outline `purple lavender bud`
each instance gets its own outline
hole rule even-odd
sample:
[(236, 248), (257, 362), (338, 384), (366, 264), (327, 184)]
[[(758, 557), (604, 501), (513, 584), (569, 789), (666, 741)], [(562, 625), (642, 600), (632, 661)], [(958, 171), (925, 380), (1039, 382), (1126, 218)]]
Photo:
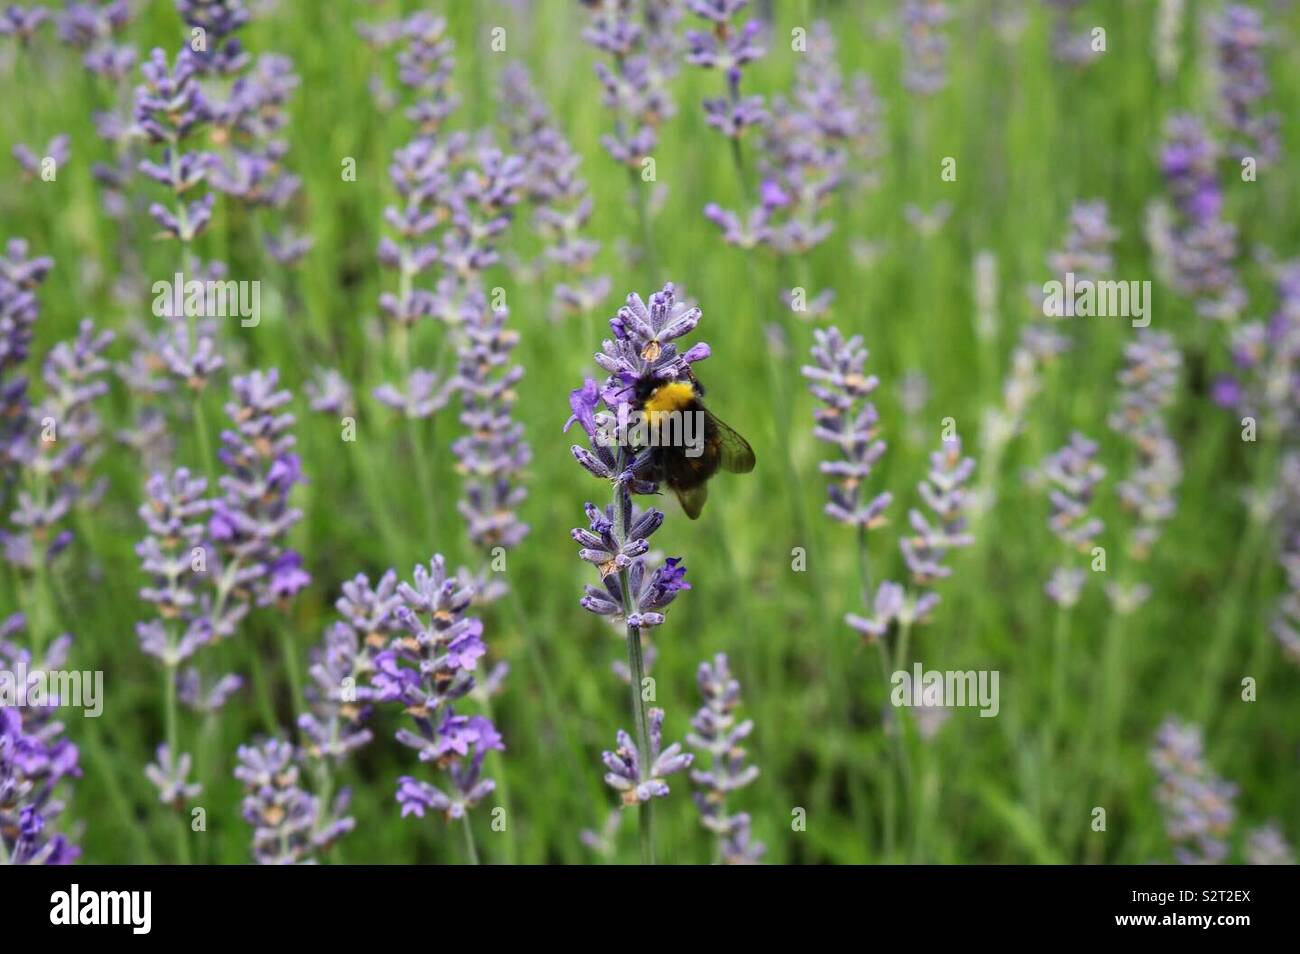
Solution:
[(459, 472), (465, 475), (464, 496), (457, 508), (466, 521), (471, 542), (478, 548), (515, 547), (525, 538), (530, 527), (518, 519), (517, 511), (528, 495), (519, 478), (531, 460), (531, 449), (524, 438), (523, 427), (512, 417), (516, 395), (514, 387), (523, 375), (523, 367), (508, 364), (519, 335), (505, 328), (506, 311), (490, 312), (481, 295), (474, 295), (467, 310), (463, 342), (459, 350), (458, 389), (462, 396), (461, 422), (467, 433), (452, 444)]
[(1290, 261), (1275, 266), (1276, 311), (1267, 321), (1255, 321), (1239, 325), (1232, 330), (1233, 361), (1240, 373), (1240, 379), (1232, 379), (1233, 391), (1219, 394), (1220, 400), (1242, 413), (1258, 418), (1265, 435), (1288, 433), (1300, 424), (1300, 262)]
[(200, 556), (206, 530), (204, 519), (211, 505), (206, 498), (207, 482), (203, 477), (192, 477), (188, 470), (180, 467), (170, 477), (155, 473), (146, 483), (148, 499), (137, 511), (150, 533), (135, 547), (144, 571), (153, 583), (140, 591), (141, 598), (155, 605), (160, 616), (168, 620), (179, 619), (188, 623), (198, 617), (199, 601), (196, 591), (203, 581), (202, 575), (192, 570), (195, 555)]
[(638, 5), (630, 0), (603, 0), (592, 7), (593, 22), (583, 31), (583, 40), (609, 56), (609, 62), (597, 62), (595, 71), (602, 88), (602, 104), (613, 113), (613, 130), (601, 137), (601, 142), (616, 162), (638, 170), (642, 159), (653, 152), (657, 144), (658, 127), (673, 115), (675, 107), (668, 89), (668, 82), (676, 68), (676, 52), (672, 29), (677, 13), (671, 9), (669, 15), (645, 24), (637, 22)]
[(70, 0), (58, 18), (57, 25), (59, 39), (66, 44), (82, 49), (90, 47), (101, 37), (122, 31), (129, 23), (131, 11), (127, 0), (110, 0), (104, 3), (88, 2), (81, 0)]
[(904, 38), (904, 61), (903, 84), (908, 90), (923, 96), (930, 96), (943, 90), (948, 84), (947, 59), (949, 40), (941, 30), (951, 17), (951, 12), (944, 0), (904, 0), (902, 8), (902, 27)]
[(748, 128), (763, 125), (769, 118), (762, 95), (742, 95), (741, 88), (744, 67), (767, 54), (761, 36), (765, 28), (761, 21), (751, 20), (741, 25), (733, 22), (740, 11), (748, 4), (748, 0), (690, 0), (690, 9), (710, 26), (707, 31), (686, 31), (687, 62), (703, 68), (719, 70), (725, 76), (726, 96), (703, 100), (706, 123), (737, 143)]
[(1238, 788), (1216, 776), (1204, 760), (1201, 730), (1196, 726), (1170, 718), (1159, 729), (1149, 758), (1159, 777), (1156, 796), (1164, 816), (1166, 833), (1173, 844), (1176, 858), (1179, 864), (1217, 864), (1226, 860), (1229, 850), (1227, 842), (1235, 821), (1234, 802)]
[(300, 234), (289, 226), (276, 234), (268, 233), (263, 237), (268, 253), (275, 261), (287, 267), (295, 265), (302, 261), (314, 246), (314, 239), (310, 236)]
[(605, 776), (606, 783), (621, 795), (622, 803), (627, 806), (648, 802), (652, 799), (667, 796), (671, 790), (663, 779), (690, 766), (694, 757), (688, 753), (682, 753), (680, 743), (674, 743), (664, 749), (662, 745), (662, 726), (665, 712), (661, 709), (653, 708), (648, 711), (649, 752), (641, 753), (631, 737), (623, 729), (617, 732), (617, 750), (603, 752), (602, 759), (608, 771)]
[(1125, 347), (1125, 365), (1118, 377), (1120, 388), (1120, 408), (1109, 417), (1110, 426), (1130, 441), (1134, 449), (1132, 469), (1116, 486), (1121, 502), (1135, 519), (1131, 529), (1130, 548), (1135, 557), (1144, 560), (1161, 531), (1161, 525), (1173, 516), (1177, 508), (1176, 491), (1182, 476), (1181, 453), (1169, 432), (1164, 416), (1175, 399), (1182, 362), (1181, 355), (1171, 335), (1142, 328), (1136, 340)]
[[(102, 450), (102, 422), (95, 405), (109, 391), (105, 376), (110, 367), (103, 354), (114, 339), (111, 332), (97, 330), (90, 319), (81, 321), (76, 338), (53, 346), (43, 364), (44, 399), (34, 406), (28, 404), (25, 378), (4, 387), (5, 404), (26, 416), (3, 425), (4, 451), (6, 494), (0, 501), (8, 506), (8, 480), (15, 479), (20, 468), (28, 473), (27, 489), (17, 490), (14, 509), (1, 514), (18, 530), (12, 533), (0, 529), (7, 559), (20, 566), (32, 567), (49, 561), (73, 539), (70, 531), (60, 525), (79, 507), (95, 503), (105, 490), (103, 480), (92, 482), (89, 475)], [(18, 309), (9, 319), (12, 337), (6, 347), (11, 359), (25, 352), (35, 305), (20, 292), (6, 303)]]
[(1147, 584), (1138, 582), (1129, 584), (1110, 582), (1105, 585), (1105, 592), (1115, 613), (1119, 615), (1130, 615), (1140, 609), (1149, 599), (1152, 593), (1152, 588)]
[(687, 745), (694, 749), (697, 757), (709, 755), (708, 770), (693, 768), (689, 775), (697, 790), (693, 795), (703, 824), (718, 837), (718, 857), (724, 864), (750, 864), (760, 862), (765, 850), (763, 844), (749, 839), (750, 820), (746, 813), (730, 814), (727, 809), (727, 798), (731, 793), (752, 783), (758, 777), (758, 767), (747, 764), (744, 743), (753, 731), (752, 719), (737, 723), (735, 714), (740, 702), (740, 684), (732, 677), (726, 654), (717, 654), (712, 663), (702, 662), (698, 668), (697, 681), (704, 703), (692, 720), (692, 730), (686, 737)]
[(192, 767), (192, 757), (187, 753), (173, 754), (166, 744), (161, 744), (156, 751), (155, 762), (148, 764), (145, 769), (145, 775), (157, 790), (160, 803), (165, 805), (178, 808), (195, 799), (201, 794), (202, 786), (188, 781)]
[(434, 372), (418, 368), (411, 372), (404, 391), (391, 384), (382, 385), (374, 390), (373, 397), (382, 404), (402, 413), (406, 418), (421, 419), (432, 417), (449, 403), (456, 391), (458, 382), (454, 380), (444, 381)]
[(1237, 253), (1237, 229), (1222, 219), (1222, 192), (1216, 169), (1220, 148), (1209, 136), (1200, 121), (1189, 115), (1172, 117), (1167, 123), (1165, 143), (1161, 155), (1161, 167), (1177, 216), (1158, 206), (1148, 222), (1149, 236), (1164, 273), (1178, 291), (1196, 299), (1200, 313), (1217, 318), (1233, 318), (1244, 308), (1245, 294), (1238, 282), (1233, 263)]
[(875, 465), (886, 450), (886, 443), (878, 439), (878, 413), (868, 396), (878, 387), (878, 379), (863, 372), (868, 354), (860, 335), (845, 339), (837, 327), (814, 330), (813, 365), (804, 365), (800, 372), (810, 381), (810, 391), (822, 404), (814, 412), (814, 436), (837, 447), (841, 453), (839, 459), (821, 462), (820, 470), (832, 480), (828, 488), (830, 499), (824, 511), (832, 519), (867, 530), (884, 524), (883, 512), (892, 500), (892, 494), (885, 492), (866, 500), (866, 481)]
[(589, 829), (583, 829), (580, 833), (579, 837), (584, 846), (606, 861), (610, 861), (614, 858), (617, 848), (616, 840), (623, 816), (620, 810), (616, 809), (609, 812), (599, 832)]
[(884, 637), (893, 621), (902, 617), (906, 604), (906, 590), (901, 584), (887, 580), (881, 582), (874, 597), (871, 618), (866, 618), (853, 614), (846, 614), (845, 621), (848, 625), (862, 635), (866, 644), (870, 645), (874, 644)]
[(50, 18), (49, 10), (42, 6), (35, 5), (23, 7), (12, 4), (0, 10), (0, 36), (13, 36), (24, 46), (28, 45), (34, 36), (37, 29)]
[[(416, 566), (412, 582), (399, 584), (395, 591), (402, 604), (391, 614), (404, 632), (396, 633), (389, 648), (374, 656), (371, 684), (377, 701), (400, 703), (413, 720), (414, 730), (400, 729), (396, 736), (399, 742), (418, 751), (420, 761), (434, 763), (447, 772), (454, 796), (411, 777), (400, 778), (397, 796), (403, 815), (423, 816), (426, 807), (445, 812), (449, 818), (458, 817), (493, 791), (495, 783), (481, 778), (482, 763), (489, 751), (504, 749), (501, 737), (488, 717), (458, 715), (454, 706), (475, 688), (473, 672), (486, 650), (481, 619), (465, 615), (475, 598), (465, 575), (449, 575), (442, 555), (434, 555), (428, 567)], [(372, 604), (385, 598), (356, 586), (348, 599)], [(389, 585), (387, 576), (379, 588), (381, 592)]]
[(1084, 570), (1068, 567), (1056, 567), (1045, 584), (1044, 589), (1048, 596), (1059, 606), (1065, 609), (1070, 609), (1078, 603), (1087, 578)]
[(38, 178), (42, 175), (42, 164), (47, 160), (52, 160), (56, 168), (63, 168), (70, 160), (70, 136), (61, 133), (50, 140), (39, 155), (24, 143), (16, 144), (11, 151), (27, 178)]
[(502, 104), (508, 126), (511, 147), (523, 160), (526, 199), (534, 206), (533, 222), (545, 248), (543, 264), (560, 268), (575, 284), (558, 283), (553, 290), (553, 300), (558, 309), (575, 314), (584, 313), (598, 306), (610, 290), (608, 277), (588, 275), (601, 243), (582, 237), (594, 209), (587, 183), (578, 174), (582, 156), (574, 152), (560, 130), (525, 66), (512, 62), (502, 75)]
[(106, 79), (117, 81), (125, 79), (134, 68), (137, 56), (134, 47), (115, 43), (115, 37), (122, 33), (129, 24), (132, 12), (128, 0), (110, 0), (106, 4), (71, 0), (56, 20), (59, 37), (63, 43), (83, 51), (83, 64), (87, 70)]
[(339, 416), (354, 416), (356, 408), (354, 394), (351, 384), (341, 372), (332, 368), (316, 367), (312, 377), (304, 386), (311, 410), (322, 413)]
[(672, 341), (694, 330), (703, 315), (699, 308), (677, 300), (674, 285), (670, 282), (651, 296), (648, 304), (636, 293), (631, 293), (610, 323), (613, 338), (604, 340), (601, 353), (595, 356), (596, 363), (610, 375), (599, 394), (610, 410), (614, 412), (621, 403), (634, 403), (637, 388), (647, 382), (660, 382), (685, 378), (694, 362), (706, 359), (710, 353), (708, 344), (699, 343), (682, 353)]
[(215, 374), (225, 366), (225, 361), (217, 351), (213, 337), (201, 325), (193, 337), (185, 321), (172, 320), (158, 352), (158, 357), (172, 376), (184, 383), (187, 388), (196, 393), (202, 392)]
[(708, 69), (715, 69), (730, 74), (765, 56), (766, 50), (762, 40), (763, 24), (757, 20), (746, 21), (743, 25), (732, 23), (736, 16), (748, 4), (748, 0), (694, 0), (689, 5), (692, 12), (714, 24), (708, 31), (687, 30), (686, 35), (688, 63)]
[(967, 484), (975, 466), (973, 458), (962, 458), (960, 439), (943, 442), (945, 447), (931, 455), (931, 468), (927, 477), (918, 484), (918, 493), (935, 518), (932, 522), (919, 510), (908, 511), (914, 536), (900, 538), (900, 548), (915, 583), (923, 586), (951, 574), (951, 569), (941, 563), (950, 548), (970, 546), (975, 540), (966, 530), (968, 502)]
[(307, 864), (355, 826), (354, 819), (345, 816), (350, 796), (345, 788), (328, 808), (322, 806), (321, 799), (301, 787), (299, 769), (292, 746), (281, 740), (273, 739), (256, 746), (240, 746), (237, 752), (239, 763), (233, 775), (244, 784), (246, 793), (241, 810), (244, 819), (253, 827), (252, 854), (257, 864)]
[(577, 528), (571, 531), (571, 535), (582, 547), (578, 552), (579, 558), (596, 565), (604, 578), (631, 567), (636, 560), (648, 552), (649, 546), (647, 539), (663, 522), (663, 513), (656, 510), (647, 511), (638, 519), (634, 519), (628, 532), (626, 540), (620, 540), (615, 532), (615, 519), (612, 506), (603, 511), (589, 502), (586, 506), (590, 529)]
[(0, 516), (7, 516), (12, 501), (10, 495), (18, 481), (23, 462), (29, 455), (28, 431), (30, 418), (30, 401), (27, 378), (20, 372), (31, 347), (34, 325), (39, 313), (39, 303), (34, 291), (45, 278), (53, 264), (50, 258), (27, 259), (27, 242), (14, 238), (7, 245), (5, 254), (0, 256)]
[(1280, 151), (1278, 136), (1280, 118), (1277, 113), (1260, 113), (1259, 103), (1269, 95), (1270, 86), (1264, 67), (1261, 51), (1272, 42), (1272, 35), (1264, 27), (1260, 11), (1246, 4), (1231, 4), (1210, 20), (1210, 36), (1215, 48), (1223, 122), (1234, 138), (1228, 150), (1234, 159), (1253, 158), (1262, 166), (1276, 162)]
[(244, 681), (239, 675), (228, 674), (215, 678), (210, 684), (206, 683), (197, 667), (190, 667), (178, 675), (178, 699), (190, 709), (202, 715), (217, 715), (229, 699), (243, 687)]
[(176, 0), (177, 12), (187, 26), (203, 30), (207, 40), (205, 51), (195, 52), (196, 66), (202, 73), (223, 76), (238, 72), (246, 65), (247, 57), (234, 33), (250, 21), (251, 16), (240, 0)]
[[(76, 860), (81, 851), (56, 830), (56, 822), (65, 807), (66, 781), (80, 776), (78, 748), (64, 736), (57, 705), (23, 706), (0, 706), (0, 852), (10, 864), (70, 864)], [(69, 637), (61, 637), (47, 647), (44, 659), (38, 659), (18, 641), (26, 625), (21, 613), (0, 619), (0, 669), (11, 674), (20, 670), (55, 672), (64, 666), (71, 641)]]
[(309, 673), (310, 683), (306, 691), (309, 709), (299, 717), (298, 726), (305, 740), (306, 754), (316, 759), (340, 761), (371, 740), (373, 734), (363, 725), (370, 715), (373, 692), (369, 685), (377, 649), (367, 644), (355, 628), (342, 621), (327, 628), (323, 642), (313, 652)]
[[(1095, 460), (1099, 445), (1075, 431), (1065, 446), (1043, 461), (1038, 477), (1047, 485), (1050, 508), (1049, 526), (1060, 541), (1068, 547), (1081, 553), (1088, 553), (1105, 527), (1103, 521), (1089, 513), (1098, 484), (1105, 476), (1105, 468)], [(1046, 587), (1047, 594), (1060, 606), (1068, 609), (1077, 603), (1086, 578), (1082, 571), (1064, 566), (1055, 569)]]
[(408, 776), (399, 777), (396, 798), (400, 805), (402, 818), (412, 814), (422, 818), (426, 810), (439, 811), (449, 821), (458, 820), (466, 816), (468, 812), (495, 791), (495, 781), (481, 778), (481, 772), (484, 753), (476, 753), (473, 758), (452, 765), (448, 772), (454, 794), (450, 797), (437, 787)]
[(1296, 865), (1295, 855), (1278, 822), (1271, 821), (1265, 825), (1251, 831), (1247, 837), (1246, 853), (1247, 863), (1253, 865)]
[(1103, 199), (1087, 202), (1076, 202), (1071, 209), (1064, 246), (1048, 255), (1048, 266), (1052, 274), (1062, 278), (1071, 271), (1077, 279), (1097, 281), (1105, 278), (1113, 272), (1112, 246), (1120, 233), (1109, 223), (1109, 210)]
[(1191, 115), (1180, 115), (1169, 118), (1166, 129), (1166, 138), (1160, 157), (1160, 166), (1170, 193), (1180, 211), (1192, 222), (1216, 218), (1222, 209), (1222, 193), (1216, 169), (1220, 154), (1218, 145), (1208, 134), (1200, 121)]
[(172, 149), (211, 117), (211, 108), (197, 82), (198, 63), (188, 47), (184, 47), (177, 55), (173, 66), (169, 66), (165, 52), (158, 48), (152, 50), (148, 61), (142, 64), (141, 71), (145, 81), (135, 92), (134, 119), (150, 142), (171, 144)]
[(1104, 522), (1088, 513), (1096, 488), (1105, 475), (1105, 468), (1095, 460), (1099, 445), (1074, 431), (1065, 446), (1044, 460), (1042, 467), (1042, 474), (1050, 486), (1049, 495), (1051, 510), (1049, 525), (1056, 536), (1070, 547), (1081, 552), (1088, 552), (1104, 528)]
[(849, 171), (855, 168), (865, 169), (874, 157), (879, 136), (877, 120), (879, 106), (868, 79), (858, 73), (847, 84), (838, 63), (834, 36), (825, 21), (815, 21), (811, 26), (807, 51), (799, 59), (792, 96), (773, 98), (770, 120), (764, 122), (764, 135), (758, 161), (761, 176), (760, 207), (749, 214), (755, 236), (780, 255), (802, 254), (824, 241), (833, 228), (824, 214), (833, 196), (853, 177), (864, 187), (870, 184), (869, 174)]
[(280, 411), (292, 399), (289, 391), (278, 388), (279, 374), (275, 368), (235, 378), (231, 383), (236, 399), (225, 407), (234, 428), (223, 431), (218, 457), (226, 471), (219, 479), (222, 497), (214, 502), (208, 529), (217, 546), (222, 574), (241, 573), (241, 590), (249, 586), (259, 605), (285, 601), (310, 581), (295, 553), (282, 549), (283, 538), (303, 514), (288, 501), (293, 487), (304, 482), (298, 456), (293, 453), (295, 416)]
[(1053, 24), (1051, 48), (1054, 57), (1058, 62), (1077, 67), (1085, 67), (1098, 59), (1102, 52), (1093, 47), (1091, 32), (1090, 28), (1079, 29), (1076, 25), (1078, 9), (1084, 5), (1087, 0), (1046, 0), (1057, 11)]
[(397, 595), (397, 573), (390, 569), (377, 582), (373, 588), (365, 574), (360, 574), (343, 584), (335, 606), (340, 615), (356, 632), (369, 648), (380, 649), (386, 647), (392, 635), (397, 632), (392, 613), (403, 603), (401, 597)]
[(406, 20), (381, 26), (381, 32), (390, 35), (392, 42), (403, 44), (397, 59), (399, 80), (409, 95), (410, 102), (405, 111), (406, 118), (416, 125), (421, 135), (430, 135), (438, 131), (460, 103), (450, 86), (454, 68), (453, 45), (447, 34), (445, 19), (422, 10), (409, 16)]

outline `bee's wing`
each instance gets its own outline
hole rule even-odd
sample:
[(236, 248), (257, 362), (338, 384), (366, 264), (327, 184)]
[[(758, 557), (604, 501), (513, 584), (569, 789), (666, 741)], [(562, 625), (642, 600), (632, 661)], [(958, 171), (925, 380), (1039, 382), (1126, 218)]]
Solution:
[(672, 488), (684, 511), (690, 519), (694, 520), (699, 518), (708, 495), (707, 483), (703, 482), (691, 488), (672, 487)]
[(751, 472), (756, 464), (755, 454), (746, 440), (733, 429), (710, 412), (705, 410), (716, 436), (722, 468), (729, 472), (741, 474)]

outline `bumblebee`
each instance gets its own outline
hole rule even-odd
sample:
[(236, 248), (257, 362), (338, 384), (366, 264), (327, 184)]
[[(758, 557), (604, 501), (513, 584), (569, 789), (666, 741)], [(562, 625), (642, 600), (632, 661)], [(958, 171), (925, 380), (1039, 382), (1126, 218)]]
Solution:
[(667, 485), (674, 493), (688, 517), (698, 520), (708, 495), (707, 482), (721, 469), (731, 473), (748, 473), (755, 467), (755, 455), (748, 442), (732, 428), (713, 415), (703, 403), (703, 387), (689, 370), (684, 378), (668, 381), (647, 381), (640, 384), (636, 393), (639, 409), (652, 425), (674, 411), (683, 417), (695, 413), (704, 426), (698, 454), (691, 456), (692, 449), (680, 441), (651, 447), (651, 461), (654, 480)]

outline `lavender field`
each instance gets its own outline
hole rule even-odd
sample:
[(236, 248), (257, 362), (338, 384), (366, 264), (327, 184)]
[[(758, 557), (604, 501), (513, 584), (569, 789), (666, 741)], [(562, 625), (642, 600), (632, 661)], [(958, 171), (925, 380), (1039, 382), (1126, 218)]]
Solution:
[[(423, 0), (19, 0), (0, 17), (0, 863), (771, 863), (1293, 864), (1300, 831), (1300, 64), (1300, 5), (1288, 0)], [(663, 447), (637, 421), (682, 425)]]

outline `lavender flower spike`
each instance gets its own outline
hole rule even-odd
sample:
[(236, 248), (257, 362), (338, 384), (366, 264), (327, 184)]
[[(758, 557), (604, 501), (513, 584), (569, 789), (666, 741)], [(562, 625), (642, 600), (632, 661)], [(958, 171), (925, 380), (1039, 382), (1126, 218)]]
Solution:
[(582, 159), (566, 139), (526, 67), (516, 62), (508, 66), (502, 76), (502, 103), (512, 147), (525, 161), (525, 197), (533, 207), (533, 224), (545, 249), (535, 265), (523, 264), (523, 269), (538, 275), (553, 268), (566, 277), (555, 285), (552, 294), (554, 314), (584, 314), (598, 307), (607, 296), (611, 286), (607, 276), (590, 274), (601, 243), (583, 235), (595, 208), (587, 182), (578, 174)]
[(690, 775), (697, 789), (693, 796), (701, 815), (701, 821), (718, 839), (718, 857), (724, 864), (750, 864), (760, 862), (765, 850), (764, 844), (750, 839), (750, 816), (746, 813), (729, 814), (726, 801), (729, 794), (752, 783), (759, 773), (758, 767), (745, 764), (746, 751), (742, 745), (754, 729), (752, 719), (737, 723), (735, 712), (740, 702), (740, 684), (732, 677), (726, 654), (717, 654), (712, 663), (702, 662), (698, 668), (697, 681), (704, 703), (692, 720), (692, 731), (687, 737), (687, 744), (698, 752), (710, 755), (709, 770), (693, 768)]
[(602, 88), (602, 104), (614, 114), (613, 130), (601, 137), (602, 144), (616, 162), (635, 170), (656, 147), (659, 126), (673, 115), (675, 107), (667, 84), (676, 67), (676, 52), (667, 38), (673, 17), (661, 18), (658, 25), (640, 22), (638, 6), (633, 0), (597, 0), (587, 5), (593, 10), (592, 24), (583, 30), (583, 39), (608, 57), (608, 62), (597, 62), (595, 72)]
[(457, 504), (461, 515), (465, 518), (471, 542), (482, 551), (498, 546), (511, 548), (523, 541), (530, 529), (517, 515), (528, 494), (519, 477), (531, 461), (531, 449), (524, 437), (524, 427), (512, 417), (516, 397), (515, 386), (525, 373), (520, 365), (509, 363), (519, 334), (505, 326), (506, 310), (491, 311), (481, 293), (475, 292), (466, 304), (465, 337), (459, 351), (459, 387), (464, 401), (460, 419), (467, 432), (451, 445), (457, 460), (457, 470), (465, 476), (463, 499)]
[(1275, 822), (1270, 822), (1250, 832), (1247, 842), (1246, 853), (1248, 863), (1254, 865), (1296, 865), (1295, 855), (1280, 826)]
[(242, 816), (253, 828), (252, 853), (257, 864), (292, 864), (313, 863), (316, 854), (325, 850), (355, 826), (354, 819), (345, 816), (350, 796), (344, 789), (327, 810), (318, 798), (301, 787), (299, 770), (292, 745), (282, 740), (272, 739), (262, 744), (242, 746), (238, 749), (239, 764), (233, 774), (245, 785), (246, 795), (242, 804)]
[[(1099, 445), (1075, 431), (1066, 445), (1043, 461), (1041, 475), (1048, 483), (1051, 512), (1049, 524), (1054, 534), (1068, 547), (1082, 553), (1088, 553), (1104, 528), (1103, 520), (1089, 513), (1097, 486), (1106, 474), (1105, 468), (1095, 460)], [(1062, 607), (1071, 608), (1077, 600), (1083, 580), (1078, 570), (1059, 566), (1047, 588), (1050, 597)]]
[(1223, 122), (1234, 138), (1229, 149), (1234, 159), (1255, 158), (1260, 166), (1276, 163), (1280, 150), (1278, 136), (1280, 121), (1277, 113), (1260, 114), (1256, 106), (1269, 94), (1270, 84), (1265, 73), (1261, 50), (1274, 39), (1265, 28), (1259, 11), (1248, 5), (1235, 3), (1227, 6), (1222, 13), (1211, 20), (1211, 38), (1215, 46)]
[(923, 96), (936, 94), (946, 87), (948, 82), (947, 67), (948, 39), (940, 29), (951, 17), (951, 12), (944, 0), (904, 0), (902, 10), (902, 30), (904, 37), (904, 65), (903, 84), (910, 91)]
[(815, 364), (803, 366), (802, 373), (810, 382), (810, 390), (822, 404), (814, 413), (814, 436), (837, 447), (840, 453), (839, 459), (820, 463), (820, 471), (831, 479), (826, 514), (837, 521), (866, 530), (884, 524), (883, 512), (892, 501), (892, 494), (885, 491), (868, 500), (866, 494), (866, 479), (886, 449), (886, 443), (878, 438), (878, 414), (869, 396), (880, 383), (875, 376), (866, 376), (864, 368), (868, 352), (860, 335), (845, 339), (837, 327), (814, 330), (812, 354)]
[(227, 470), (220, 479), (222, 497), (213, 503), (209, 531), (218, 546), (223, 574), (236, 574), (240, 582), (237, 595), (253, 595), (259, 605), (286, 602), (311, 581), (297, 552), (283, 548), (284, 538), (303, 514), (289, 503), (292, 489), (304, 480), (292, 430), (296, 418), (282, 409), (292, 399), (289, 391), (279, 388), (279, 370), (270, 369), (235, 378), (231, 383), (237, 399), (226, 406), (233, 428), (223, 431), (218, 457)]
[(726, 78), (727, 97), (707, 99), (703, 102), (707, 123), (732, 140), (739, 140), (747, 128), (761, 125), (768, 119), (762, 95), (743, 96), (740, 91), (743, 68), (766, 54), (761, 38), (763, 23), (758, 20), (750, 20), (741, 25), (735, 22), (737, 16), (748, 4), (750, 0), (689, 0), (688, 7), (710, 27), (707, 31), (687, 31), (687, 61), (693, 65), (720, 71)]
[(1174, 208), (1158, 202), (1148, 213), (1147, 233), (1163, 276), (1178, 291), (1196, 300), (1199, 313), (1220, 320), (1234, 320), (1245, 306), (1245, 296), (1234, 267), (1238, 242), (1237, 229), (1222, 216), (1223, 196), (1217, 170), (1221, 150), (1197, 117), (1179, 114), (1168, 119), (1160, 164)]
[(909, 594), (897, 617), (906, 625), (926, 620), (940, 597), (927, 588), (935, 581), (951, 575), (951, 569), (943, 562), (949, 550), (970, 546), (975, 539), (967, 530), (970, 491), (966, 488), (976, 464), (972, 458), (962, 456), (962, 446), (959, 438), (943, 441), (943, 447), (931, 455), (931, 469), (918, 486), (918, 494), (932, 515), (928, 517), (916, 508), (908, 512), (913, 534), (900, 538), (900, 549), (918, 592)]
[[(12, 864), (70, 864), (76, 860), (81, 851), (55, 829), (57, 820), (64, 808), (63, 796), (69, 780), (80, 776), (78, 748), (64, 736), (62, 724), (57, 720), (58, 705), (4, 706), (0, 706), (0, 858)], [(0, 669), (11, 674), (20, 670), (53, 672), (65, 667), (71, 640), (67, 635), (52, 642), (42, 659), (33, 655), (18, 639), (27, 624), (21, 613), (0, 620)]]
[(389, 647), (374, 657), (372, 683), (375, 700), (399, 704), (413, 718), (414, 730), (403, 728), (395, 734), (398, 741), (417, 752), (419, 761), (437, 766), (446, 772), (452, 793), (410, 776), (399, 777), (396, 795), (403, 817), (412, 814), (422, 818), (426, 810), (438, 810), (449, 820), (460, 819), (468, 826), (468, 811), (494, 791), (495, 782), (481, 777), (484, 760), (490, 751), (504, 749), (503, 740), (488, 717), (460, 715), (456, 707), (474, 688), (478, 660), (486, 653), (481, 619), (466, 615), (476, 596), (468, 574), (449, 574), (442, 555), (434, 555), (428, 567), (416, 566), (412, 582), (399, 584), (396, 593), (400, 603), (390, 616), (397, 628)]
[(664, 623), (666, 609), (680, 592), (690, 589), (681, 560), (674, 558), (650, 569), (648, 538), (663, 524), (664, 513), (651, 509), (639, 513), (632, 503), (632, 493), (655, 493), (658, 484), (646, 450), (629, 446), (627, 439), (610, 441), (608, 431), (620, 408), (635, 400), (642, 385), (686, 378), (692, 363), (709, 357), (709, 346), (699, 342), (682, 353), (674, 342), (695, 329), (702, 317), (700, 309), (677, 302), (673, 285), (669, 282), (646, 303), (634, 292), (610, 322), (612, 337), (605, 341), (595, 361), (609, 374), (602, 386), (591, 378), (569, 395), (572, 414), (564, 429), (578, 423), (586, 435), (591, 449), (577, 445), (570, 448), (579, 465), (612, 487), (613, 502), (604, 508), (587, 503), (588, 528), (572, 530), (581, 558), (598, 568), (603, 587), (588, 585), (580, 605), (599, 616), (622, 620), (626, 630), (630, 695), (636, 738), (620, 730), (618, 750), (605, 753), (606, 781), (622, 793), (625, 804), (639, 804), (642, 857), (647, 864), (655, 861), (650, 800), (669, 794), (662, 777), (689, 765), (689, 756), (680, 756), (678, 744), (662, 750), (662, 710), (646, 712), (643, 685), (645, 671), (641, 632)]
[(1129, 553), (1137, 560), (1145, 559), (1161, 533), (1162, 525), (1174, 516), (1177, 506), (1176, 492), (1182, 477), (1181, 454), (1165, 420), (1165, 414), (1175, 399), (1182, 362), (1181, 353), (1169, 334), (1142, 328), (1135, 341), (1125, 347), (1125, 365), (1119, 374), (1120, 406), (1109, 418), (1111, 428), (1126, 438), (1133, 446), (1134, 458), (1132, 469), (1117, 486), (1122, 505), (1132, 516), (1129, 538)]
[(664, 778), (681, 771), (692, 764), (693, 755), (681, 752), (681, 743), (674, 743), (664, 750), (662, 746), (662, 725), (665, 712), (661, 709), (655, 708), (648, 711), (648, 747), (643, 752), (625, 731), (620, 729), (617, 734), (618, 749), (604, 752), (602, 758), (609, 771), (605, 775), (605, 782), (620, 793), (624, 805), (629, 806), (648, 802), (653, 798), (668, 796), (670, 789)]
[(1175, 856), (1180, 864), (1219, 864), (1226, 859), (1229, 851), (1227, 840), (1235, 820), (1234, 803), (1237, 787), (1217, 777), (1204, 760), (1201, 730), (1196, 726), (1170, 718), (1161, 725), (1149, 758), (1160, 779), (1157, 795), (1165, 820), (1166, 831), (1175, 848)]

